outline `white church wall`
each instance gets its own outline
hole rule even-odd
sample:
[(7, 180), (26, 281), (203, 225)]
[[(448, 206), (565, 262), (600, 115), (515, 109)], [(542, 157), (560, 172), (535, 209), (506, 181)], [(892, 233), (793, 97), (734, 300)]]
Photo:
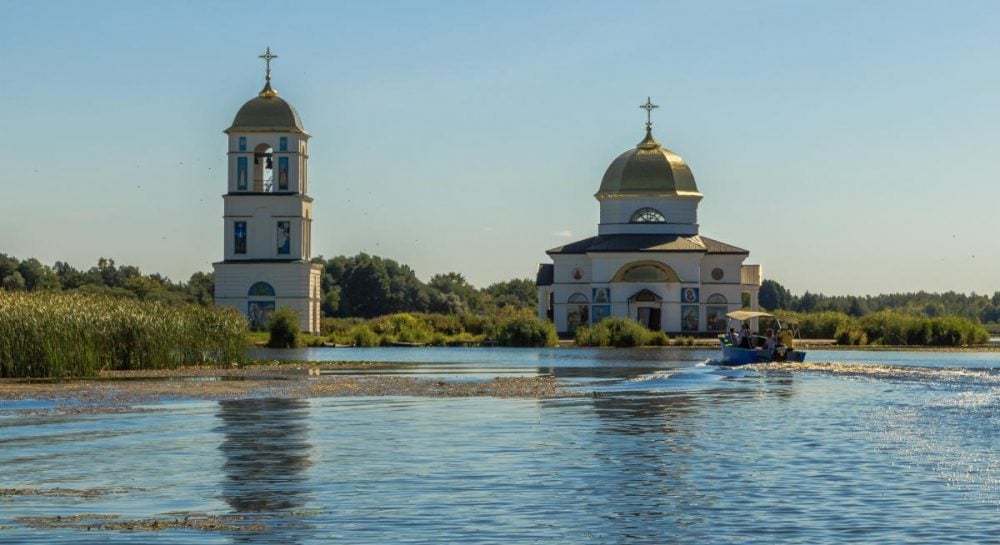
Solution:
[[(578, 283), (585, 284), (591, 282), (590, 259), (585, 255), (558, 255), (553, 257), (554, 268), (553, 270), (554, 282), (559, 283)], [(580, 279), (574, 277), (575, 270), (580, 272)]]
[[(679, 234), (692, 235), (698, 233), (697, 216), (697, 207), (701, 197), (659, 197), (661, 198), (609, 199), (600, 200), (600, 223), (598, 228), (599, 234)], [(653, 208), (664, 216), (666, 223), (630, 223), (633, 214), (643, 208)]]

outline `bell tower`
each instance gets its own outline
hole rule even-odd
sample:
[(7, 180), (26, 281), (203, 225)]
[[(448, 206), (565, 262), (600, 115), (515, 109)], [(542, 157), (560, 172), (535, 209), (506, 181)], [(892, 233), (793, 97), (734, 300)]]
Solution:
[(320, 317), (320, 265), (311, 264), (312, 198), (308, 196), (308, 135), (297, 112), (271, 85), (271, 61), (278, 57), (268, 49), (259, 57), (265, 61), (265, 85), (259, 93), (240, 108), (231, 126), (224, 131), (228, 136), (228, 176), (227, 191), (224, 195), (224, 224), (223, 261), (214, 263), (216, 305), (235, 307), (245, 313), (253, 329), (263, 328), (270, 313), (280, 307), (289, 307), (298, 314), (301, 330), (318, 333)]

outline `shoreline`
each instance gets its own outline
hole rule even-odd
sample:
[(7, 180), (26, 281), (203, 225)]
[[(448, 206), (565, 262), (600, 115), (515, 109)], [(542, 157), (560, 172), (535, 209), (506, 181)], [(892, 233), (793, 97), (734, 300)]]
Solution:
[[(267, 364), (224, 367), (190, 366), (169, 370), (109, 371), (95, 377), (64, 379), (0, 379), (0, 415), (35, 414), (84, 414), (141, 411), (143, 406), (160, 404), (170, 401), (210, 401), (261, 398), (303, 399), (307, 398), (404, 396), (411, 397), (481, 397), (537, 399), (567, 396), (558, 380), (550, 376), (514, 377), (496, 377), (475, 381), (378, 374), (363, 374), (367, 370), (408, 368), (413, 364), (387, 362), (294, 362), (286, 364)], [(46, 406), (18, 406), (25, 401), (40, 402)], [(330, 370), (349, 371), (345, 374), (322, 374)], [(353, 369), (362, 374), (350, 374)]]

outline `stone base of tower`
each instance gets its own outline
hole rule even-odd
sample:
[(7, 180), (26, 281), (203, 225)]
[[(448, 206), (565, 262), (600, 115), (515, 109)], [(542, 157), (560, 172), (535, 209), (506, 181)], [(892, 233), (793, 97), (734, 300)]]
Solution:
[(234, 307), (246, 316), (252, 329), (262, 329), (267, 318), (276, 308), (288, 307), (298, 314), (300, 328), (304, 332), (318, 334), (320, 330), (320, 309), (321, 291), (320, 282), (322, 265), (304, 261), (284, 262), (262, 261), (226, 261), (213, 264), (215, 275), (215, 305)]

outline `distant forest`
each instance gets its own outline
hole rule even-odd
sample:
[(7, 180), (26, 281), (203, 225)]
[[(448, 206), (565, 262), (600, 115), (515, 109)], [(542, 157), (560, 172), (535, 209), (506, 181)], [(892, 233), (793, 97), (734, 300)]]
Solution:
[[(491, 314), (504, 310), (534, 308), (537, 303), (537, 294), (533, 280), (525, 278), (495, 283), (483, 288), (474, 287), (460, 274), (455, 272), (433, 275), (427, 283), (420, 280), (411, 268), (390, 259), (361, 253), (352, 257), (340, 256), (329, 259), (318, 257), (312, 261), (323, 265), (322, 288), (323, 312), (326, 317), (353, 317), (368, 318), (401, 312), (430, 312), (448, 314), (476, 313)], [(185, 282), (176, 282), (158, 273), (142, 274), (137, 266), (117, 265), (113, 259), (100, 258), (96, 265), (86, 270), (79, 270), (60, 260), (50, 267), (33, 258), (22, 260), (0, 253), (0, 289), (11, 291), (63, 290), (176, 303), (212, 304), (214, 291), (214, 273), (196, 272)]]
[(884, 310), (900, 311), (911, 315), (929, 317), (958, 316), (985, 323), (1000, 323), (1000, 290), (990, 296), (973, 293), (965, 294), (951, 291), (939, 294), (923, 292), (859, 296), (830, 296), (806, 291), (802, 296), (794, 295), (776, 281), (764, 279), (759, 294), (759, 304), (769, 311), (783, 310), (807, 313), (829, 311), (840, 312), (856, 318)]
[[(313, 261), (324, 266), (322, 280), (323, 314), (328, 317), (352, 317), (369, 318), (400, 312), (430, 312), (446, 314), (492, 314), (502, 310), (535, 308), (537, 295), (533, 280), (525, 278), (495, 283), (483, 288), (474, 287), (460, 273), (454, 272), (433, 275), (426, 283), (420, 280), (412, 269), (391, 259), (361, 253), (353, 257), (339, 256), (329, 259), (317, 257)], [(193, 303), (208, 305), (213, 302), (214, 273), (196, 272), (185, 282), (175, 282), (160, 274), (142, 274), (137, 266), (117, 265), (113, 259), (101, 258), (96, 265), (86, 270), (79, 270), (60, 260), (50, 267), (33, 258), (21, 260), (0, 253), (0, 290), (61, 290), (103, 294), (176, 303)], [(764, 280), (759, 295), (760, 305), (768, 310), (783, 310), (808, 313), (827, 311), (841, 312), (854, 317), (860, 317), (883, 310), (892, 310), (925, 317), (958, 316), (984, 323), (1000, 324), (1000, 290), (990, 296), (949, 292), (939, 294), (923, 292), (860, 296), (830, 296), (808, 292), (795, 296), (775, 280)]]

